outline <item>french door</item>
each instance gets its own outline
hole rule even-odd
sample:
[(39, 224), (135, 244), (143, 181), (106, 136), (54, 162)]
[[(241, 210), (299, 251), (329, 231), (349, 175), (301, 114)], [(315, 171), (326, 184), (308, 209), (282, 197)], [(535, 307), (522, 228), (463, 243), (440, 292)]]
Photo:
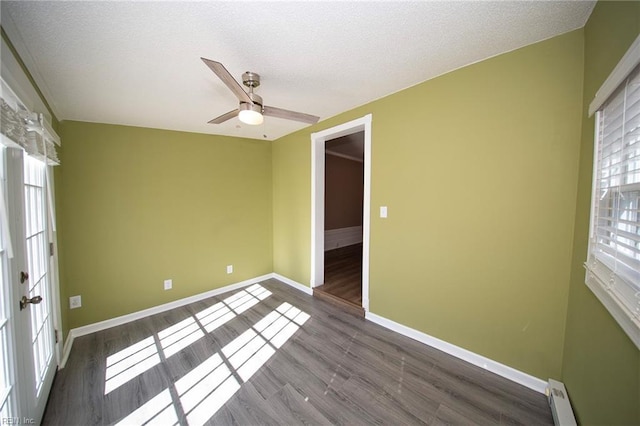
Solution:
[(18, 399), (16, 383), (15, 325), (13, 319), (13, 310), (10, 302), (18, 296), (13, 292), (10, 285), (9, 258), (13, 256), (9, 237), (6, 189), (6, 149), (0, 144), (0, 213), (3, 226), (0, 226), (0, 320), (0, 419), (12, 419), (17, 417), (17, 407)]
[(1, 235), (2, 244), (0, 265), (2, 269), (2, 301), (0, 313), (0, 337), (2, 344), (0, 351), (0, 417), (12, 419), (19, 424), (40, 424), (56, 368), (53, 300), (50, 246), (51, 236), (49, 231), (50, 219), (47, 208), (47, 190), (46, 167), (44, 163), (24, 154), (21, 149), (2, 147), (1, 173), (6, 212), (8, 219)]

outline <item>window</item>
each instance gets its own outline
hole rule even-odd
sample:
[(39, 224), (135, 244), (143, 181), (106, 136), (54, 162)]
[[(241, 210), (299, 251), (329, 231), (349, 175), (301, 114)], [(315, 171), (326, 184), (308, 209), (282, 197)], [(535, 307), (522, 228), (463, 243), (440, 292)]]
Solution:
[[(591, 224), (588, 259), (585, 265), (587, 270), (586, 283), (618, 322), (636, 345), (640, 349), (640, 64), (640, 38), (638, 38), (598, 94), (601, 98), (604, 90), (610, 92), (596, 109), (595, 153)], [(620, 73), (621, 66), (626, 69), (627, 73)], [(613, 77), (616, 81), (616, 87), (611, 82)]]

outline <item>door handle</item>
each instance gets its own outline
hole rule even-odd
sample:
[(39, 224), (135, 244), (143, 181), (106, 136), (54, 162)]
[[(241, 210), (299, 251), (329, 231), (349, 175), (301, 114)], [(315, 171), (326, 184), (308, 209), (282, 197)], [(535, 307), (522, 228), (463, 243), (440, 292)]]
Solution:
[(21, 300), (19, 302), (20, 306), (20, 310), (24, 310), (27, 306), (27, 304), (37, 304), (41, 303), (43, 297), (39, 296), (35, 296), (31, 298), (27, 298), (26, 296), (23, 296)]

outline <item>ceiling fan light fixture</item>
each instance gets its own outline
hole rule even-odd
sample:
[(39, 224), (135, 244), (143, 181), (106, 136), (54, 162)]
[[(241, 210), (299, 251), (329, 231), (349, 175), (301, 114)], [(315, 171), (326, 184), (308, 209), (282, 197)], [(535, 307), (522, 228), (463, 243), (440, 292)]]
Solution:
[(262, 114), (262, 107), (257, 104), (241, 103), (239, 109), (238, 117), (240, 121), (246, 124), (251, 125), (258, 125), (263, 123), (264, 118)]
[(202, 60), (216, 75), (236, 96), (240, 104), (238, 108), (221, 115), (209, 121), (210, 124), (220, 124), (237, 116), (241, 122), (251, 125), (258, 125), (263, 123), (264, 119), (264, 115), (283, 119), (294, 120), (310, 124), (318, 123), (319, 117), (302, 113), (264, 105), (262, 98), (252, 91), (260, 85), (260, 78), (259, 74), (251, 72), (245, 72), (242, 76), (242, 83), (249, 88), (248, 92), (236, 81), (222, 63), (201, 57)]

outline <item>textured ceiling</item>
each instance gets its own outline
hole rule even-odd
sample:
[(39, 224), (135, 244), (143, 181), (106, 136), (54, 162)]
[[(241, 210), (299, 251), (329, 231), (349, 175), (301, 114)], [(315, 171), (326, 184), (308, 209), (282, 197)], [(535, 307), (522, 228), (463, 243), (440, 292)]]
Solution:
[(468, 64), (582, 27), (593, 9), (594, 2), (571, 1), (427, 2), (175, 2), (42, 2), (2, 0), (0, 22), (59, 119), (120, 124), (273, 140), (306, 126), (302, 123), (267, 117), (263, 125), (247, 126), (235, 118), (221, 125), (206, 124), (208, 120), (237, 107), (236, 97), (200, 60), (200, 56), (222, 62), (238, 81), (245, 70), (260, 73), (263, 83), (257, 90), (268, 105), (318, 115), (322, 120)]

